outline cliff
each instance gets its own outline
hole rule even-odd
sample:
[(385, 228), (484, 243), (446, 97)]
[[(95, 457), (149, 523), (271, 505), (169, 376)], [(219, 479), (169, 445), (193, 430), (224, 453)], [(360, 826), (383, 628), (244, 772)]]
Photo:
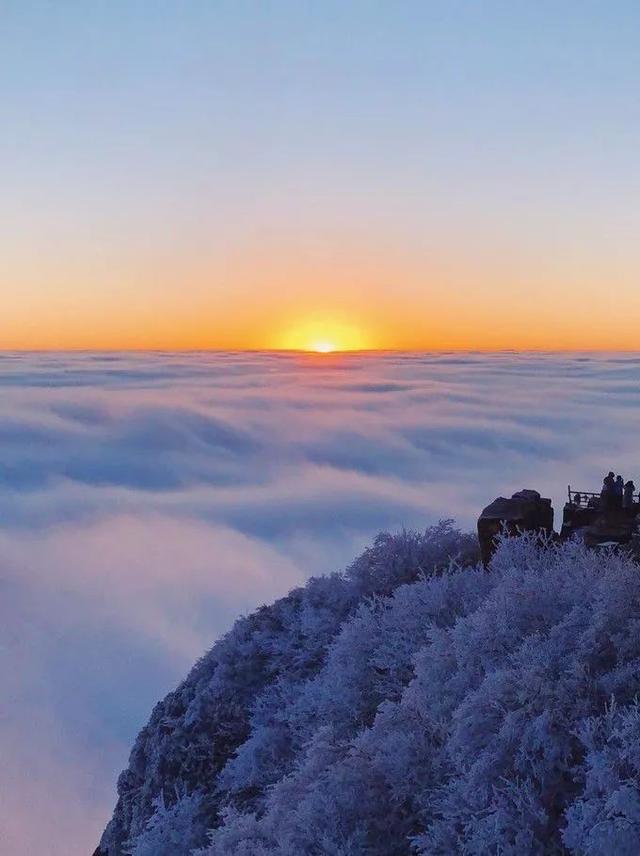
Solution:
[[(232, 630), (198, 662), (184, 682), (156, 706), (132, 749), (128, 768), (118, 777), (118, 801), (112, 819), (103, 835), (95, 856), (122, 856), (156, 813), (169, 811), (185, 794), (199, 794), (183, 843), (170, 845), (167, 854), (188, 853), (191, 846), (204, 843), (206, 830), (220, 823), (220, 810), (230, 802), (219, 788), (222, 773), (242, 745), (249, 754), (263, 712), (277, 706), (280, 695), (297, 691), (322, 669), (330, 645), (346, 620), (371, 596), (388, 596), (396, 587), (414, 580), (422, 573), (445, 567), (452, 557), (470, 563), (477, 559), (477, 539), (457, 532), (448, 521), (423, 533), (405, 532), (396, 536), (381, 534), (372, 546), (343, 573), (309, 580), (306, 586), (236, 622)], [(232, 803), (246, 807), (257, 803), (273, 775), (262, 758), (251, 762), (257, 766), (243, 787), (234, 791)], [(277, 751), (290, 754), (289, 735), (284, 735)]]
[(184, 683), (157, 706), (134, 746), (129, 766), (120, 779), (118, 804), (98, 850), (100, 854), (143, 856), (248, 856), (320, 854), (383, 856), (444, 853), (553, 853), (600, 854), (640, 852), (640, 715), (636, 702), (640, 688), (640, 577), (637, 564), (621, 552), (588, 550), (580, 541), (554, 542), (531, 533), (501, 540), (487, 570), (478, 562), (477, 541), (444, 523), (422, 534), (383, 535), (343, 574), (311, 580), (305, 587), (243, 619), (196, 665)]

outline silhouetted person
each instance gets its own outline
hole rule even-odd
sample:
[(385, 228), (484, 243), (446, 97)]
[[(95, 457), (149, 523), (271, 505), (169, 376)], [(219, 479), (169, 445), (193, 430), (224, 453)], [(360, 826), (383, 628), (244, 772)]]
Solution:
[(615, 506), (618, 509), (622, 509), (623, 505), (624, 485), (624, 480), (622, 476), (618, 475), (615, 480), (614, 488)]
[(576, 493), (574, 496), (574, 503), (576, 506), (580, 506), (582, 502), (582, 497), (580, 493)]
[(629, 514), (633, 513), (634, 496), (635, 488), (634, 482), (630, 480), (625, 483), (624, 487), (623, 500), (623, 509), (627, 510)]
[(610, 509), (614, 504), (615, 476), (611, 470), (603, 480), (603, 485), (601, 491), (601, 507), (604, 511)]

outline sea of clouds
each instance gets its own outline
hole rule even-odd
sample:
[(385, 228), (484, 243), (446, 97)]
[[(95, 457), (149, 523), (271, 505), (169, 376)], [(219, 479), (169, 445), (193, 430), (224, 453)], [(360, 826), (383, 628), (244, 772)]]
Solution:
[(177, 683), (193, 662), (240, 614), (283, 594), (310, 575), (340, 569), (381, 529), (421, 528), (443, 517), (455, 517), (464, 528), (472, 528), (479, 510), (497, 495), (532, 486), (553, 498), (558, 518), (569, 480), (579, 490), (598, 490), (603, 473), (612, 468), (640, 484), (640, 355), (469, 354), (400, 354), (325, 356), (217, 353), (179, 354), (0, 354), (0, 707), (0, 851), (7, 856), (30, 853), (72, 856), (91, 852), (115, 802), (115, 781), (134, 738), (156, 701)]

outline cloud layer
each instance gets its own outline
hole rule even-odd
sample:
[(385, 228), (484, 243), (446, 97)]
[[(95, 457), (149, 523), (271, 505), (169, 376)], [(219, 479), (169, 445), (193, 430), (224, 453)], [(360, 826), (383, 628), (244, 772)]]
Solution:
[(603, 472), (612, 468), (640, 481), (637, 438), (640, 427), (640, 357), (633, 355), (491, 355), (451, 353), (332, 357), (266, 354), (0, 355), (0, 661), (5, 694), (0, 712), (1, 790), (10, 794), (0, 817), (3, 853), (83, 854), (90, 851), (113, 804), (115, 779), (134, 736), (156, 700), (179, 680), (194, 659), (240, 614), (283, 593), (311, 574), (340, 569), (380, 528), (422, 527), (446, 515), (471, 528), (479, 509), (498, 494), (532, 486), (552, 496), (559, 510), (569, 481), (579, 489), (597, 489)]

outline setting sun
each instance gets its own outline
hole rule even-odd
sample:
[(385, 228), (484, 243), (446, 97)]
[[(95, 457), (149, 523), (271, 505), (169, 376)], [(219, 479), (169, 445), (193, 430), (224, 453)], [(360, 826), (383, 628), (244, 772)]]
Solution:
[(320, 341), (313, 344), (311, 348), (314, 352), (325, 354), (330, 353), (336, 350), (334, 343), (329, 341)]
[(313, 319), (294, 324), (278, 338), (277, 347), (287, 350), (295, 350), (326, 354), (336, 352), (366, 350), (372, 347), (369, 337), (361, 330), (350, 324), (332, 319), (326, 320)]

